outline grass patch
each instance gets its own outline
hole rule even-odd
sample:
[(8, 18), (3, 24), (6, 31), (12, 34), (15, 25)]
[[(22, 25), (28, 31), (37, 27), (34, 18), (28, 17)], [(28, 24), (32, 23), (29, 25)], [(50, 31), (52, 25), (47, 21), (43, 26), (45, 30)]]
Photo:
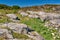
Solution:
[[(44, 40), (54, 40), (54, 39), (51, 33), (52, 33), (56, 32), (57, 34), (57, 30), (53, 29), (55, 28), (50, 29), (44, 26), (44, 22), (43, 22), (39, 19), (33, 18), (23, 17), (20, 15), (17, 16), (21, 19), (20, 22), (26, 24), (36, 31), (46, 39)], [(27, 21), (27, 19), (28, 19), (28, 20)]]
[[(44, 26), (44, 22), (41, 21), (40, 19), (36, 19), (36, 18), (30, 18), (26, 16), (26, 17), (22, 17), (21, 15), (16, 13), (16, 14), (20, 20), (20, 23), (23, 23), (31, 27), (31, 28), (38, 32), (41, 35), (45, 38), (45, 40), (54, 40), (53, 37), (51, 33), (57, 33), (57, 30), (54, 29), (54, 28), (50, 29)], [(30, 38), (25, 35), (23, 35), (23, 34), (13, 33), (14, 38), (25, 38), (26, 39)], [(6, 10), (0, 10), (0, 12), (13, 13), (16, 12), (16, 10), (13, 11), (12, 9), (11, 11), (9, 10), (6, 12)], [(7, 22), (7, 18), (6, 17), (3, 17), (2, 19), (0, 19), (0, 23), (2, 23), (2, 22)], [(60, 39), (56, 38), (56, 40), (60, 40)], [(9, 11), (10, 11), (10, 12)]]
[(0, 37), (0, 40), (4, 40), (4, 38), (2, 37)]
[(3, 16), (0, 20), (0, 24), (1, 23), (7, 22), (7, 17)]
[(13, 37), (16, 38), (20, 39), (25, 38), (23, 39), (28, 39), (29, 37), (23, 34), (15, 33), (13, 31)]
[(13, 13), (17, 13), (18, 10), (13, 9), (15, 10), (8, 10), (0, 9), (0, 12), (4, 14)]

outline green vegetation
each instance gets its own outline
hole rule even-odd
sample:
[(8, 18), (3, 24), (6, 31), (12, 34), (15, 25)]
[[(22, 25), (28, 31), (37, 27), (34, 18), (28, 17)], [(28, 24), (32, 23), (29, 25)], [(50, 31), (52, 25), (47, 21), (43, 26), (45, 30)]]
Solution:
[(13, 31), (13, 37), (16, 38), (20, 39), (24, 38), (25, 39), (29, 39), (29, 37), (23, 34), (15, 33)]
[[(34, 18), (30, 18), (26, 16), (27, 17), (23, 17), (19, 14), (15, 14), (20, 18), (20, 23), (22, 23), (26, 24), (30, 27), (36, 31), (45, 38), (45, 40), (60, 40), (60, 38), (57, 38), (60, 37), (58, 34), (58, 31), (52, 27), (47, 28), (47, 27), (44, 26), (44, 22), (43, 22), (39, 19)], [(13, 33), (14, 38), (23, 38), (27, 39), (30, 38), (25, 35), (16, 33)], [(52, 33), (55, 33), (55, 35), (53, 36)], [(53, 37), (56, 37), (55, 39)], [(4, 20), (3, 19), (3, 21), (4, 21)], [(1, 20), (1, 22), (2, 22), (2, 21)]]
[(44, 11), (47, 12), (52, 12), (54, 10), (51, 8), (44, 8)]
[(20, 9), (20, 7), (16, 5), (10, 6), (4, 4), (0, 4), (0, 9), (6, 9), (4, 10), (9, 9), (7, 10), (16, 9)]
[(7, 18), (4, 16), (0, 18), (0, 23), (2, 23), (7, 22)]
[(2, 37), (0, 37), (0, 40), (4, 40), (4, 38)]
[[(16, 13), (16, 14), (20, 19), (20, 23), (22, 23), (26, 24), (30, 27), (36, 31), (46, 39), (44, 40), (60, 40), (60, 38), (57, 37), (60, 35), (56, 34), (58, 33), (56, 29), (52, 28), (50, 30), (50, 27), (48, 28), (44, 26), (44, 22), (43, 22), (39, 19), (34, 18), (30, 18), (26, 16), (27, 17), (22, 17), (21, 15)], [(23, 38), (27, 39), (30, 38), (25, 35), (16, 33), (13, 33), (14, 38)], [(0, 19), (0, 23), (3, 22), (7, 22), (7, 18), (6, 17), (2, 17), (2, 19)], [(53, 37), (52, 33), (55, 33), (55, 35)], [(56, 39), (52, 38), (55, 37), (56, 36)]]
[(20, 9), (20, 7), (15, 5), (13, 6), (8, 6), (4, 4), (0, 4), (0, 9)]
[[(58, 34), (57, 33), (57, 30), (53, 28), (50, 29), (50, 27), (48, 28), (44, 26), (44, 22), (43, 22), (39, 19), (33, 18), (23, 17), (20, 15), (17, 16), (21, 19), (20, 22), (26, 24), (36, 31), (46, 39), (44, 40), (56, 40), (52, 37), (55, 37), (56, 36), (56, 38)], [(54, 36), (51, 34), (54, 33), (56, 34), (55, 36)], [(57, 40), (60, 40), (58, 39), (60, 38), (56, 39)]]
[(2, 9), (0, 9), (0, 13), (6, 14), (11, 13), (18, 13), (16, 12), (20, 9), (14, 10), (16, 9), (11, 10), (7, 10), (6, 8), (6, 10)]
[(12, 6), (12, 9), (20, 9), (20, 7), (16, 5)]
[(6, 14), (12, 14), (13, 12), (13, 14), (17, 13), (19, 9), (9, 9), (11, 10), (7, 9), (6, 10), (4, 9), (0, 9), (0, 23), (3, 23), (7, 22), (7, 18), (9, 23), (11, 20), (10, 21), (8, 17), (6, 17)]
[(0, 9), (6, 9), (11, 8), (9, 6), (2, 4), (0, 4)]
[[(57, 38), (60, 37), (60, 35), (58, 35), (58, 31), (52, 27), (46, 28), (48, 27), (44, 26), (44, 22), (43, 22), (39, 19), (26, 17), (22, 17), (19, 13), (18, 15), (17, 12), (20, 8), (19, 6), (12, 6), (12, 7), (5, 5), (0, 5), (0, 13), (3, 14), (5, 15), (3, 17), (0, 17), (0, 23), (8, 22), (7, 21), (7, 19), (10, 19), (6, 17), (5, 14), (11, 13), (15, 13), (20, 19), (20, 23), (23, 23), (27, 25), (36, 31), (45, 38), (45, 40), (60, 40), (60, 38)], [(13, 32), (13, 37), (16, 38), (21, 38), (28, 39), (30, 37), (26, 37), (28, 36), (22, 34), (16, 33)], [(49, 8), (47, 9), (45, 10), (48, 11), (52, 10), (53, 9)], [(55, 35), (53, 36), (52, 33), (55, 33)], [(9, 20), (8, 20), (9, 23), (11, 21)], [(53, 37), (56, 37), (55, 39)], [(0, 39), (2, 40), (1, 37)], [(10, 30), (10, 29), (9, 28), (9, 30)]]

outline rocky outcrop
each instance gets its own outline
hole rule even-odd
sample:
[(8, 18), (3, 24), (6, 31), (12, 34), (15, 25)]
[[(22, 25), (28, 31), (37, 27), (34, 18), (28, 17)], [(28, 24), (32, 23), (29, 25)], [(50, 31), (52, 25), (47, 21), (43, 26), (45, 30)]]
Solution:
[[(5, 36), (7, 40), (11, 40), (14, 39), (12, 33), (13, 32), (26, 35), (31, 38), (35, 40), (40, 39), (38, 40), (43, 40), (45, 39), (36, 32), (30, 28), (26, 25), (24, 24), (14, 23), (10, 22), (12, 23), (6, 23), (8, 24), (2, 23), (4, 24), (0, 25), (2, 27), (4, 26), (5, 29), (0, 28), (2, 29), (0, 29), (0, 33), (1, 35), (6, 34), (3, 36)], [(6, 27), (7, 28), (5, 28), (5, 27)]]
[(58, 28), (60, 27), (60, 19), (56, 19), (55, 20), (51, 20), (48, 22), (44, 24), (47, 26), (52, 26)]
[[(59, 25), (53, 25), (55, 24), (51, 23), (57, 21), (59, 22), (60, 18), (60, 14), (58, 13), (49, 13), (41, 11), (26, 11), (26, 13), (24, 13), (29, 15), (25, 15), (31, 18), (38, 18), (45, 22), (45, 21), (49, 21), (50, 23), (49, 24), (47, 23), (48, 26), (50, 24), (55, 27), (58, 26), (59, 28)], [(22, 16), (22, 13), (21, 14)], [(55, 20), (56, 21), (54, 21), (54, 20)], [(60, 24), (60, 23), (58, 23), (59, 24)], [(56, 23), (56, 24), (57, 24), (57, 23)]]
[(13, 39), (13, 37), (9, 32), (7, 29), (0, 29), (0, 36), (3, 37), (5, 38), (3, 39), (10, 40), (8, 39)]

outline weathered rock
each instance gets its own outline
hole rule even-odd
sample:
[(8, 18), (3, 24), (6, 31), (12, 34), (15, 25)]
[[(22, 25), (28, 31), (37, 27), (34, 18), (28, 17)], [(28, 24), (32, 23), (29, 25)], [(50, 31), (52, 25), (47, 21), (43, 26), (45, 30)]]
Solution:
[(14, 31), (14, 32), (21, 33), (24, 27), (25, 28), (28, 26), (24, 24), (12, 23), (8, 23), (8, 27)]
[(6, 29), (0, 29), (0, 36), (2, 36), (6, 39), (13, 39), (13, 37), (10, 33), (9, 35), (9, 31)]
[[(8, 40), (12, 40), (13, 39), (12, 33), (10, 32), (12, 30), (14, 32), (26, 35), (29, 37), (35, 40), (39, 39), (39, 40), (43, 40), (43, 37), (40, 36), (38, 33), (31, 29), (31, 28), (27, 27), (27, 25), (24, 24), (19, 24), (19, 23), (7, 23), (7, 24), (3, 24), (5, 27), (8, 27), (10, 29), (10, 31), (7, 30), (8, 31), (2, 30), (3, 33), (6, 35), (6, 36)], [(4, 32), (6, 32), (4, 33)], [(0, 31), (1, 31), (1, 30)], [(6, 33), (6, 34), (5, 34)]]
[(38, 15), (28, 15), (28, 17), (33, 18), (38, 18)]
[(12, 20), (21, 20), (14, 14), (6, 14), (6, 16), (7, 16)]
[(44, 24), (47, 26), (52, 26), (58, 28), (60, 27), (60, 19), (54, 19), (56, 20), (51, 20), (47, 23)]
[(39, 12), (33, 11), (25, 11), (31, 15), (37, 14)]
[(34, 40), (38, 40), (36, 39), (40, 40), (44, 40), (44, 38), (36, 32), (35, 31), (33, 32), (29, 32), (29, 33), (28, 37), (33, 38)]
[(27, 16), (29, 15), (25, 12), (24, 12), (19, 13), (23, 16)]
[(6, 16), (11, 17), (9, 18), (15, 19), (17, 16), (14, 14), (6, 14)]
[(47, 12), (39, 11), (41, 12), (36, 13), (41, 16), (42, 14), (42, 16), (47, 14), (45, 13)]

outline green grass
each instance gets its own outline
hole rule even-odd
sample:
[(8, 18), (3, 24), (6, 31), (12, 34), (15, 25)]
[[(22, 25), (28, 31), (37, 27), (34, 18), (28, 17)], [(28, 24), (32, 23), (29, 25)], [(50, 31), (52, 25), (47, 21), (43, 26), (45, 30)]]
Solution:
[(20, 39), (25, 38), (23, 39), (28, 39), (29, 37), (23, 34), (15, 33), (13, 31), (13, 37), (16, 38)]
[(23, 21), (22, 23), (26, 24), (39, 33), (47, 40), (52, 40), (52, 36), (50, 31), (47, 30), (49, 29), (45, 27), (43, 22), (41, 20), (37, 19), (31, 19), (27, 21)]
[(15, 10), (8, 10), (0, 9), (0, 13), (6, 14), (11, 13), (17, 13), (18, 9), (17, 10), (13, 9)]
[[(39, 19), (32, 18), (24, 17), (20, 16), (22, 15), (18, 15), (19, 19), (20, 17), (20, 22), (26, 24), (36, 31), (46, 39), (44, 40), (54, 40), (53, 35), (50, 33), (57, 33), (57, 30), (53, 28), (51, 29), (44, 26), (44, 22), (43, 22)], [(57, 40), (57, 39), (56, 38), (56, 40)], [(59, 39), (58, 38), (58, 40), (59, 40)]]
[(0, 23), (2, 23), (7, 22), (7, 18), (5, 16), (1, 18), (0, 19)]
[(4, 38), (2, 37), (0, 37), (0, 40), (4, 40)]
[[(8, 10), (0, 9), (0, 16), (3, 15), (1, 19), (0, 17), (0, 23), (10, 22), (12, 20), (9, 20), (9, 19), (10, 18), (6, 17), (6, 14), (13, 14), (11, 13), (15, 14), (18, 10)], [(8, 22), (7, 20), (8, 19)]]

